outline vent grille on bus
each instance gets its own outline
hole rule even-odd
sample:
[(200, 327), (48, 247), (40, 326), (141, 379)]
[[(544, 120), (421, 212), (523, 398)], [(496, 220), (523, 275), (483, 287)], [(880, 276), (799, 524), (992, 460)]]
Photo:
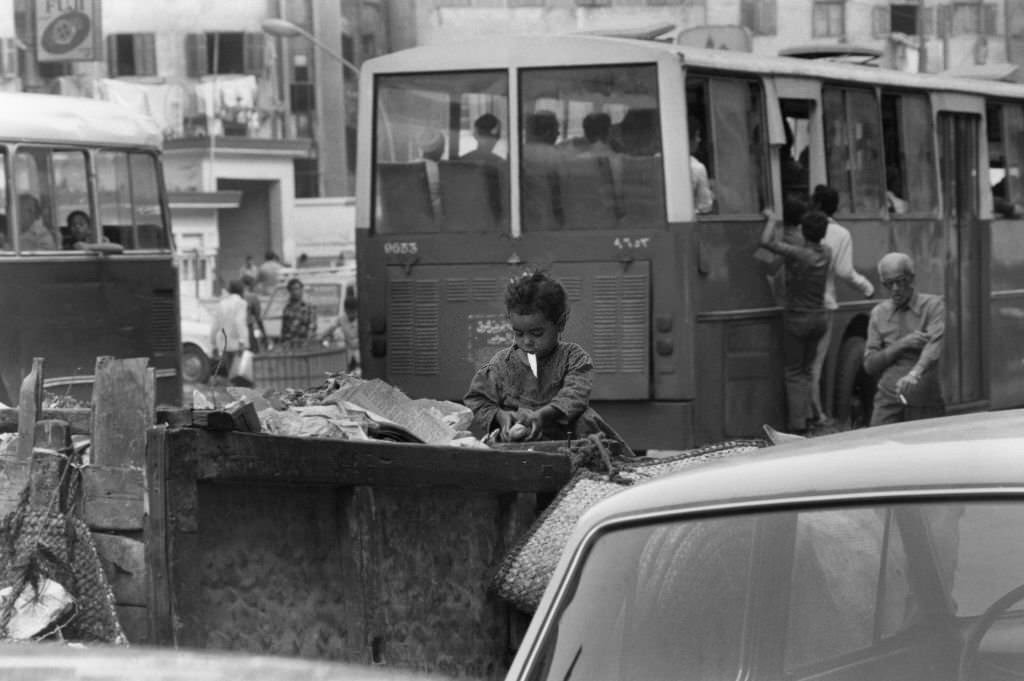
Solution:
[(440, 285), (437, 280), (419, 280), (415, 281), (391, 281), (390, 286), (390, 315), (388, 347), (390, 373), (412, 375), (437, 375), (439, 371), (439, 315)]
[(634, 276), (598, 276), (594, 278), (594, 297), (593, 344), (591, 353), (597, 373), (644, 372), (647, 366), (648, 277), (644, 275)]
[(154, 354), (163, 353), (177, 353), (178, 333), (179, 320), (176, 315), (176, 307), (173, 297), (156, 293), (151, 301), (150, 314), (149, 339)]

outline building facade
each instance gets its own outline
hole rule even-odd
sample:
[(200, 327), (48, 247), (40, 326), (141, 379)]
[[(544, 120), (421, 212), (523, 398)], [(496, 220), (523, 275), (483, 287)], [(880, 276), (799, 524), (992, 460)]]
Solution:
[[(372, 0), (168, 0), (142, 3), (135, 0), (0, 0), (0, 88), (111, 99), (145, 112), (158, 121), (165, 134), (165, 169), (184, 293), (212, 297), (237, 273), (248, 255), (261, 262), (266, 251), (273, 251), (292, 263), (304, 252), (312, 263), (335, 261), (341, 254), (354, 255), (352, 198), (358, 63), (386, 47), (381, 4)], [(75, 51), (48, 51), (54, 43), (47, 21), (58, 14), (88, 17), (80, 26), (91, 26), (92, 35)], [(282, 20), (294, 28), (291, 35), (269, 32), (266, 20)], [(360, 29), (365, 16), (375, 27)]]
[[(420, 44), (448, 43), (470, 35), (492, 32), (508, 33), (619, 32), (628, 29), (640, 30), (663, 24), (674, 26), (661, 37), (686, 44), (745, 49), (772, 56), (789, 47), (856, 46), (881, 53), (877, 63), (883, 67), (933, 72), (948, 71), (989, 75), (1002, 73), (1004, 65), (1024, 66), (1024, 0), (896, 0), (889, 2), (852, 0), (396, 0), (392, 1), (390, 31), (395, 49)], [(1024, 81), (1024, 68), (1018, 68), (1014, 77)], [(734, 39), (738, 28), (745, 39)]]

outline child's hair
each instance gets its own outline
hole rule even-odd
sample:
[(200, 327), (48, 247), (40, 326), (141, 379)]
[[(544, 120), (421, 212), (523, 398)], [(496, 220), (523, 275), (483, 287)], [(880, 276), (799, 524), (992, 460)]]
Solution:
[(506, 290), (505, 302), (508, 313), (529, 314), (539, 311), (548, 320), (558, 325), (564, 324), (568, 317), (569, 310), (568, 299), (565, 289), (558, 281), (539, 271), (525, 274), (511, 280)]
[(810, 242), (815, 243), (819, 243), (826, 234), (828, 223), (828, 219), (824, 212), (813, 210), (806, 213), (801, 220), (802, 232), (805, 239)]

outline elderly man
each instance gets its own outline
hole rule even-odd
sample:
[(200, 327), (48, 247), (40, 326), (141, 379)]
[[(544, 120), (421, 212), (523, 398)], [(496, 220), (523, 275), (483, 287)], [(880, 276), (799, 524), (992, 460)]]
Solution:
[(940, 384), (939, 365), (944, 335), (945, 309), (941, 296), (916, 292), (914, 288), (914, 263), (908, 255), (901, 253), (888, 253), (877, 263), (881, 284), (890, 294), (890, 299), (879, 303), (871, 312), (864, 358), (864, 368), (869, 374), (878, 378), (871, 426), (939, 416), (946, 412)]

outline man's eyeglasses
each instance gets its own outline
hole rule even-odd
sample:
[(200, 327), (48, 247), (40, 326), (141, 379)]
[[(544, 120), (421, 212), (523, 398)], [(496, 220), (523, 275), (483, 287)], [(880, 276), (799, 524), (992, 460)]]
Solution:
[(883, 279), (880, 284), (888, 290), (891, 290), (897, 287), (902, 288), (907, 288), (913, 281), (913, 275), (905, 275), (891, 279)]

